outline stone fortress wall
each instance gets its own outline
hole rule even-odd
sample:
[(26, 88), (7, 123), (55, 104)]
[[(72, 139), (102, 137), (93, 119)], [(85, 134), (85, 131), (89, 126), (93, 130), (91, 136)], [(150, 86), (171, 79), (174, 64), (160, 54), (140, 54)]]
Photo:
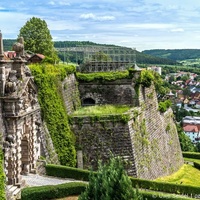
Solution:
[[(103, 83), (95, 82), (87, 83), (79, 81), (78, 86), (74, 73), (65, 79), (62, 84), (63, 97), (68, 114), (69, 114), (79, 107), (81, 101), (82, 105), (97, 104), (126, 104), (134, 107), (129, 111), (130, 119), (126, 122), (105, 116), (100, 119), (95, 120), (87, 117), (81, 118), (74, 118), (74, 122), (71, 127), (76, 137), (76, 142), (77, 150), (82, 150), (84, 168), (97, 167), (98, 159), (107, 160), (110, 156), (111, 151), (114, 155), (121, 155), (127, 162), (127, 170), (129, 174), (137, 177), (151, 179), (174, 172), (183, 164), (183, 160), (177, 133), (175, 125), (173, 121), (173, 114), (170, 109), (162, 115), (158, 110), (158, 104), (154, 87), (146, 88), (140, 88), (138, 94), (134, 87), (134, 79), (124, 79), (113, 81), (108, 81)], [(51, 138), (45, 125), (41, 119), (40, 106), (37, 97), (37, 88), (24, 59), (23, 39), (15, 44), (16, 58), (10, 61), (4, 60), (3, 56), (2, 35), (0, 35), (0, 130), (2, 134), (2, 142), (5, 159), (5, 171), (8, 184), (19, 185), (23, 182), (20, 175), (35, 172), (37, 160), (42, 156), (44, 156), (53, 163), (58, 163), (57, 155), (54, 150)], [(138, 71), (135, 78), (139, 75)]]
[(183, 164), (183, 159), (177, 132), (175, 124), (173, 120), (173, 113), (171, 109), (162, 114), (158, 110), (158, 103), (156, 93), (153, 85), (149, 88), (139, 88), (139, 93), (138, 95), (134, 88), (134, 80), (120, 80), (109, 82), (105, 82), (101, 85), (95, 82), (87, 83), (80, 82), (79, 85), (80, 97), (83, 104), (85, 99), (90, 98), (94, 99), (95, 104), (126, 104), (134, 106), (130, 111), (130, 120), (125, 123), (119, 120), (114, 120), (105, 116), (100, 118), (96, 121), (90, 117), (74, 117), (73, 120), (72, 130), (76, 136), (77, 149), (82, 150), (83, 156), (83, 164), (84, 168), (97, 168), (98, 160), (100, 159), (104, 161), (110, 157), (110, 153), (121, 156), (128, 162), (127, 168), (128, 174), (140, 178), (149, 179), (154, 179), (161, 176), (168, 175), (178, 170)]

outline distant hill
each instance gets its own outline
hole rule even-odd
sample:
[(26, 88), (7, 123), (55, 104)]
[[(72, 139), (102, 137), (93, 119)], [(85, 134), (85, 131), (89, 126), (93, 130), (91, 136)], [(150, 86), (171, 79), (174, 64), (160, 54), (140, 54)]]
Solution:
[[(169, 58), (163, 58), (159, 56), (149, 55), (147, 53), (136, 51), (136, 62), (139, 64), (161, 64), (172, 65), (177, 64), (176, 61), (168, 59)], [(96, 46), (115, 47), (117, 47), (122, 50), (126, 49), (130, 49), (130, 48), (113, 45), (101, 44), (95, 43), (88, 41), (55, 41), (54, 44), (55, 48), (75, 47), (80, 46), (90, 46), (88, 45)], [(12, 46), (15, 41), (16, 43), (16, 40), (14, 39), (3, 39), (4, 49), (4, 51), (8, 51), (12, 50)], [(69, 61), (74, 62), (75, 62), (76, 58), (75, 59), (76, 55), (71, 53)], [(61, 60), (64, 60), (64, 52), (60, 52), (58, 53)]]
[(11, 51), (12, 49), (12, 45), (17, 41), (14, 39), (3, 39), (4, 51)]
[(142, 51), (142, 53), (162, 58), (169, 59), (176, 61), (179, 61), (189, 59), (195, 59), (200, 58), (200, 49), (168, 49), (154, 49), (152, 50), (146, 50)]
[[(169, 59), (157, 57), (142, 53), (138, 51), (136, 51), (136, 62), (139, 64), (167, 64), (172, 65), (177, 64), (177, 62)], [(55, 41), (54, 44), (55, 48), (75, 47), (80, 46), (91, 46), (89, 45), (96, 46), (113, 47), (118, 47), (120, 52), (121, 49), (122, 51), (126, 49), (131, 49), (127, 47), (117, 46), (115, 45), (99, 44), (87, 41)], [(64, 53), (63, 52), (59, 52), (59, 56), (63, 61), (64, 57)], [(70, 61), (74, 61), (75, 57), (70, 55)], [(133, 49), (133, 53), (135, 53), (134, 51)]]

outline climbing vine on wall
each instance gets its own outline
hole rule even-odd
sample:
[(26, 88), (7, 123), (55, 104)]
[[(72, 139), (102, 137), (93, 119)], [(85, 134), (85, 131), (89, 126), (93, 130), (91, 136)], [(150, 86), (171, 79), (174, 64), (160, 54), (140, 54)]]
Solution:
[(5, 200), (6, 199), (5, 196), (5, 176), (3, 168), (3, 153), (1, 148), (0, 150), (0, 198), (1, 200)]
[(69, 74), (74, 72), (72, 65), (68, 67), (67, 66), (63, 66), (57, 65), (55, 66), (47, 64), (38, 65), (40, 64), (35, 64), (30, 66), (30, 68), (34, 77), (35, 82), (38, 88), (38, 95), (40, 106), (41, 106), (42, 116), (43, 119), (46, 123), (52, 139), (55, 148), (59, 158), (61, 164), (69, 166), (75, 166), (76, 163), (75, 142), (74, 136), (69, 127), (67, 114), (62, 97), (61, 88), (61, 81)]

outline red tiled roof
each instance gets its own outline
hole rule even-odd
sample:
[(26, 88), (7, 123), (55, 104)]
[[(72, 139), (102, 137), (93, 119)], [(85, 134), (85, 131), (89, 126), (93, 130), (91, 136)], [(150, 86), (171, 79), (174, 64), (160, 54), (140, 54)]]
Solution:
[(183, 127), (183, 130), (186, 132), (199, 132), (198, 127), (197, 125), (187, 125)]
[(46, 57), (42, 54), (35, 54), (42, 59), (44, 59)]
[(16, 57), (16, 52), (14, 51), (5, 51), (4, 53), (4, 57), (7, 59), (11, 59), (15, 57)]

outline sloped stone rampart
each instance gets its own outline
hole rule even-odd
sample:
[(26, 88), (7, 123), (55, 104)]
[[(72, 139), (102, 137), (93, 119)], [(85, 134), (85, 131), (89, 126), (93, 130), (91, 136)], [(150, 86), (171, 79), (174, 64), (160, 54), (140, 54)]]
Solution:
[(64, 101), (67, 111), (68, 114), (72, 113), (72, 112), (80, 106), (80, 100), (79, 96), (78, 85), (74, 74), (70, 74), (70, 75), (66, 77), (62, 83), (62, 92)]
[(128, 125), (118, 121), (112, 121), (104, 119), (96, 121), (97, 122), (92, 122), (91, 119), (86, 117), (81, 123), (80, 118), (74, 119), (74, 124), (72, 129), (75, 134), (77, 139), (76, 142), (77, 149), (81, 149), (83, 152), (83, 160), (84, 168), (91, 169), (89, 168), (97, 169), (98, 162), (99, 160), (106, 161), (111, 155), (112, 152), (114, 156), (122, 156), (128, 163), (127, 170), (130, 175), (136, 176), (136, 173), (134, 163), (134, 157), (129, 130)]
[(161, 176), (168, 175), (178, 170), (183, 164), (183, 159), (177, 132), (175, 124), (173, 120), (173, 113), (171, 109), (169, 109), (164, 113), (160, 113), (158, 110), (158, 103), (154, 87), (148, 88), (141, 88), (140, 99), (140, 111), (138, 111), (138, 116), (137, 116), (129, 121), (129, 129), (131, 136), (134, 151), (135, 163), (137, 171), (137, 176), (141, 178), (148, 179), (154, 179)]
[(175, 124), (173, 120), (173, 113), (171, 109), (167, 110), (164, 114), (158, 111), (158, 103), (155, 90), (153, 86), (149, 88), (139, 88), (139, 106), (133, 108), (128, 123), (123, 123), (119, 121), (111, 120), (107, 118), (95, 121), (88, 117), (77, 117), (73, 119), (72, 129), (76, 136), (77, 148), (82, 150), (83, 154), (83, 160), (84, 168), (96, 168), (99, 159), (105, 161), (109, 158), (111, 154), (122, 156), (128, 163), (127, 168), (128, 173), (133, 176), (146, 179), (154, 179), (161, 176), (168, 175), (178, 170), (183, 164), (183, 159), (177, 132)]

